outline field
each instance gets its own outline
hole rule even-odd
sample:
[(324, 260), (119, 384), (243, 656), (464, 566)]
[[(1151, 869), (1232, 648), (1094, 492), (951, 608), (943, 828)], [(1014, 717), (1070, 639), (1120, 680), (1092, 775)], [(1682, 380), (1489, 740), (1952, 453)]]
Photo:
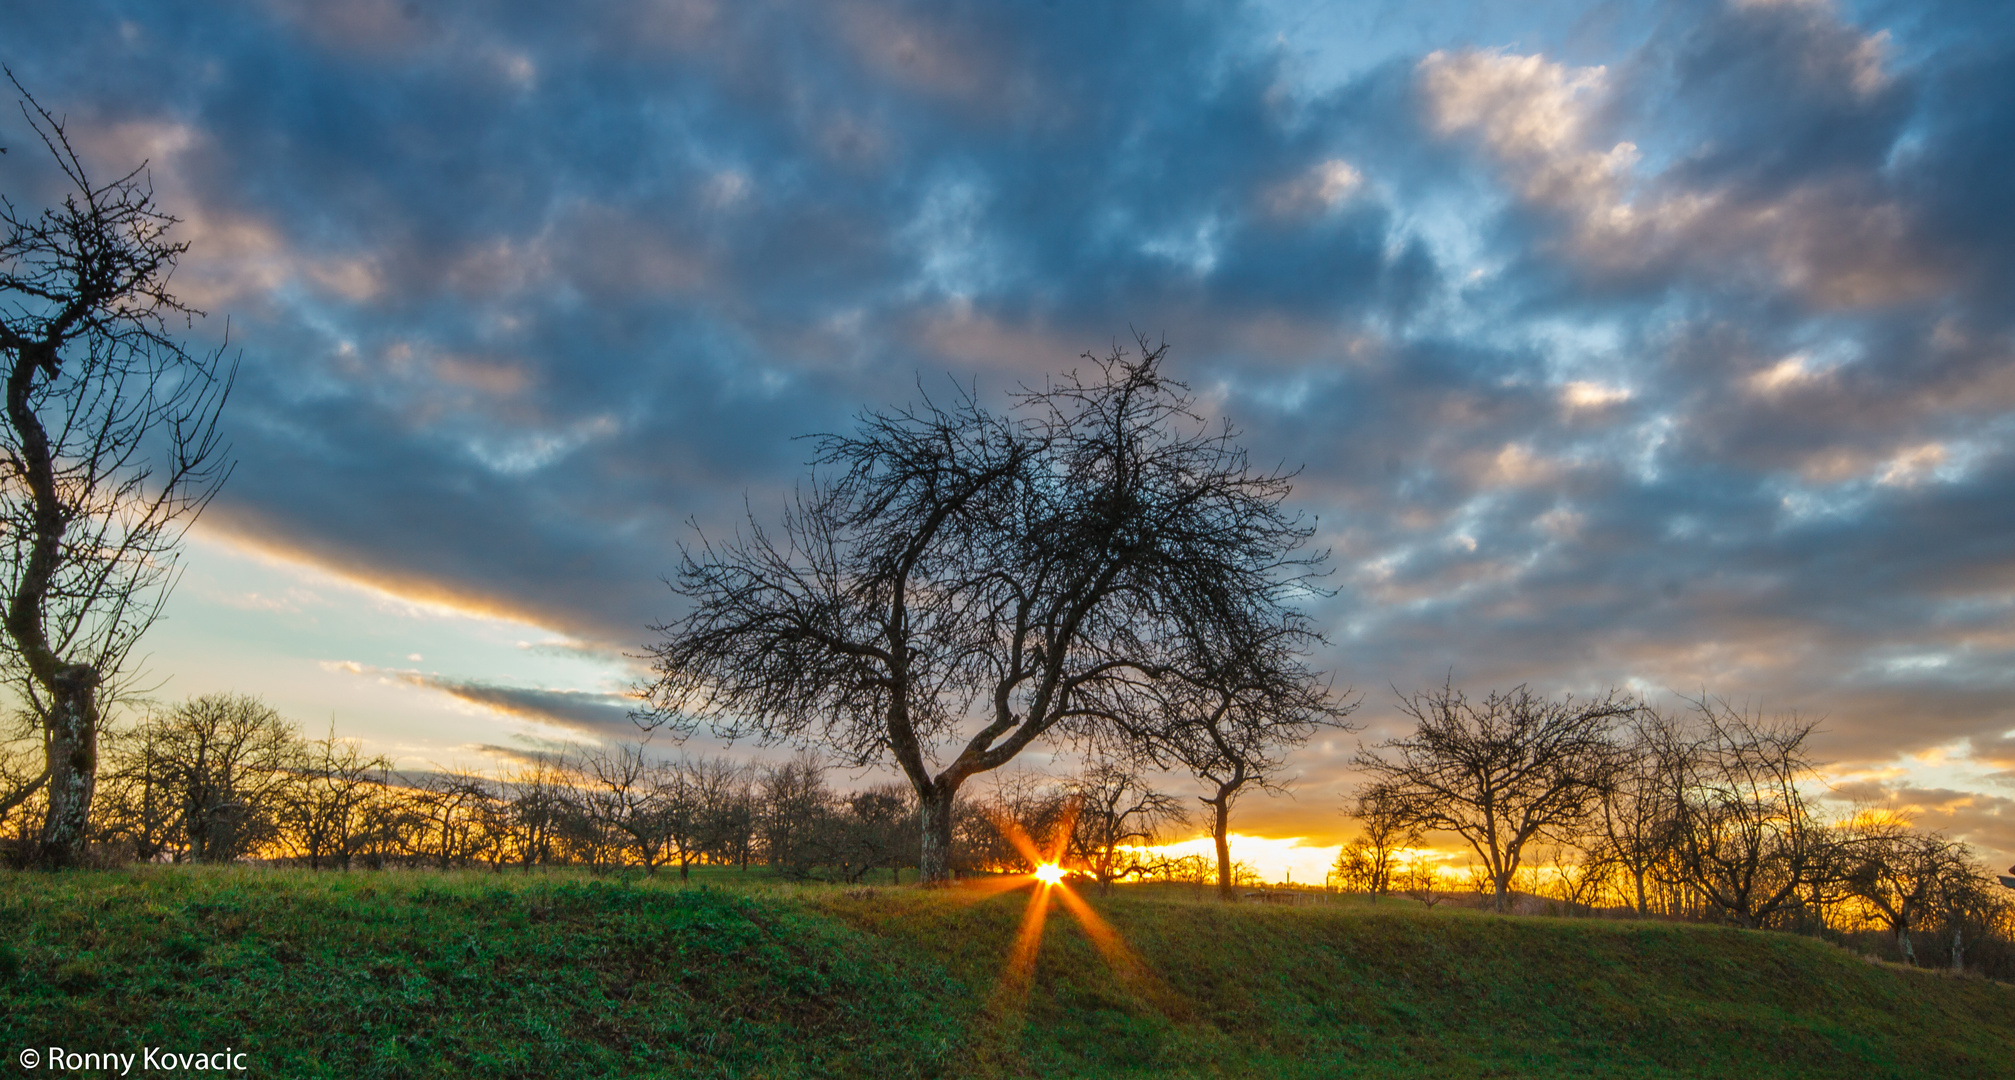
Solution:
[(1035, 949), (1017, 946), (1031, 890), (985, 885), (946, 890), (785, 885), (731, 871), (645, 881), (573, 875), (141, 868), (121, 871), (0, 876), (2, 1052), (245, 1052), (246, 1075), (301, 1077), (777, 1076), (1790, 1077), (2015, 1077), (2015, 986), (1880, 965), (1820, 942), (1784, 935), (1665, 923), (1496, 917), (1403, 902), (1219, 906), (1181, 890), (1126, 889), (1087, 898), (1095, 917), (1082, 921), (1057, 897)]

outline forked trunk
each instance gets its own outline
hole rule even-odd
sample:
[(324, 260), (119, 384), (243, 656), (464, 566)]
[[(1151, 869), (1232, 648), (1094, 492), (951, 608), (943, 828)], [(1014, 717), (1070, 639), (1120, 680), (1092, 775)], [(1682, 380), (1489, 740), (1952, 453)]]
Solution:
[(951, 858), (953, 813), (956, 787), (940, 781), (932, 791), (920, 797), (921, 840), (919, 860), (920, 884), (927, 886), (950, 884), (954, 878)]
[(95, 786), (97, 758), (97, 713), (95, 697), (98, 673), (88, 665), (70, 665), (60, 670), (54, 683), (48, 718), (49, 746), (48, 806), (38, 860), (47, 867), (76, 866), (83, 858), (88, 835), (89, 813)]

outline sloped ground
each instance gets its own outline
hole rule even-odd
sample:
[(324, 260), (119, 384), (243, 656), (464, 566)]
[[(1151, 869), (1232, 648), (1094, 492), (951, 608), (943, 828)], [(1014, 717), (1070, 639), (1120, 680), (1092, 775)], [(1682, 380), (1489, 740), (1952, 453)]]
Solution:
[(700, 877), (705, 886), (551, 876), (151, 869), (0, 877), (0, 1054), (59, 1046), (73, 1052), (245, 1050), (250, 1076), (1223, 1076), (2015, 1077), (2015, 987), (1876, 965), (1813, 940), (1695, 926), (1427, 912), (1399, 902), (1302, 907), (1219, 906), (1184, 893), (1126, 889), (1090, 902), (1110, 932), (1087, 931), (1065, 903), (1051, 903), (1036, 946), (1015, 959), (1031, 891), (801, 888), (745, 882), (733, 872)]

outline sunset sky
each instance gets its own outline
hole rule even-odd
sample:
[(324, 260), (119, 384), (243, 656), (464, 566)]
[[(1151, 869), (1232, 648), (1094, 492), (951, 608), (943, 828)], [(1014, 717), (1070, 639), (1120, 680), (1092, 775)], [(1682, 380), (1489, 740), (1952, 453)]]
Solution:
[[(729, 533), (746, 509), (773, 521), (809, 455), (799, 437), (960, 380), (993, 402), (1139, 330), (1161, 339), (1207, 411), (1232, 418), (1257, 462), (1303, 468), (1291, 502), (1318, 519), (1336, 590), (1315, 612), (1331, 643), (1318, 662), (1363, 696), (1362, 727), (1300, 754), (1298, 797), (1241, 803), (1240, 830), (1335, 843), (1356, 744), (1394, 732), (1394, 694), (1441, 682), (1588, 694), (1619, 686), (1667, 707), (1703, 690), (1764, 711), (1818, 718), (1834, 794), (1911, 810), (2006, 863), (2015, 853), (2015, 16), (2003, 0), (1518, 3), (750, 3), (132, 2), (0, 0), (0, 56), (107, 178), (142, 162), (190, 248), (173, 284), (206, 317), (188, 335), (243, 356), (226, 420), (239, 466), (188, 542), (182, 583), (145, 646), (163, 700), (225, 689), (259, 694), (317, 734), (332, 726), (411, 767), (483, 764), (571, 740), (626, 738), (636, 653), (681, 609), (663, 582), (692, 526)], [(0, 193), (32, 209), (57, 192), (48, 162), (11, 106), (0, 118)]]

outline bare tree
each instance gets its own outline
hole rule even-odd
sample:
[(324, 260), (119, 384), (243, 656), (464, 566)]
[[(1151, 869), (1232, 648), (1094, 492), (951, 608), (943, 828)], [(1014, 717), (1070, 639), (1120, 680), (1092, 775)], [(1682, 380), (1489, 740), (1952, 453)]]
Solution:
[(840, 799), (834, 861), (843, 878), (850, 883), (860, 881), (869, 872), (880, 867), (891, 870), (893, 880), (899, 880), (901, 868), (914, 862), (917, 836), (915, 799), (907, 784), (893, 783), (872, 786)]
[(1146, 876), (1150, 871), (1150, 862), (1127, 850), (1154, 845), (1168, 828), (1188, 823), (1181, 800), (1151, 789), (1139, 771), (1111, 761), (1099, 761), (1067, 784), (1071, 819), (1067, 853), (1091, 875), (1102, 891), (1109, 891), (1113, 882), (1131, 876)]
[(956, 806), (955, 850), (959, 869), (1003, 873), (1026, 873), (1035, 869), (1038, 860), (1062, 855), (1068, 843), (1070, 823), (1070, 797), (1048, 778), (1019, 772), (994, 774), (988, 791), (969, 791)]
[(1421, 837), (1388, 791), (1374, 788), (1359, 795), (1349, 813), (1361, 823), (1361, 834), (1342, 846), (1332, 874), (1343, 888), (1368, 894), (1374, 900), (1394, 888), (1401, 850), (1418, 845)]
[(283, 795), (282, 826), (288, 839), (314, 870), (329, 864), (346, 870), (363, 846), (368, 804), (383, 795), (393, 762), (382, 756), (365, 757), (355, 741), (336, 738), (332, 724), (326, 737), (306, 744)]
[(1364, 795), (1389, 801), (1405, 826), (1425, 832), (1449, 832), (1460, 836), (1483, 861), (1491, 886), (1495, 911), (1509, 911), (1510, 887), (1528, 844), (1537, 839), (1570, 840), (1598, 810), (1618, 757), (1609, 735), (1612, 724), (1635, 713), (1638, 704), (1613, 692), (1593, 701), (1545, 698), (1523, 686), (1491, 694), (1479, 704), (1446, 684), (1442, 689), (1403, 700), (1402, 709), (1417, 722), (1413, 733), (1359, 753), (1355, 763), (1373, 778)]
[(300, 754), (299, 732), (278, 713), (252, 696), (215, 694), (195, 698), (143, 721), (140, 739), (148, 762), (173, 808), (171, 853), (176, 861), (220, 862), (236, 859), (277, 834), (284, 794)]
[(1959, 880), (1978, 876), (1966, 845), (1935, 834), (1918, 834), (1893, 816), (1864, 813), (1856, 822), (1846, 843), (1846, 888), (1891, 932), (1903, 962), (1916, 965), (1917, 958), (1911, 935), (1920, 923), (1935, 917)]
[(1162, 703), (1154, 714), (1155, 726), (1143, 732), (1128, 731), (1148, 757), (1181, 765), (1205, 783), (1207, 793), (1198, 797), (1206, 807), (1216, 851), (1220, 899), (1231, 900), (1233, 888), (1228, 838), (1230, 813), (1236, 800), (1251, 788), (1284, 793), (1287, 756), (1322, 730), (1350, 730), (1344, 721), (1356, 703), (1336, 703), (1321, 676), (1306, 665), (1303, 655), (1321, 640), (1299, 611), (1276, 604), (1241, 605), (1233, 600), (1221, 604), (1227, 616), (1214, 623), (1184, 627), (1188, 639), (1180, 662), (1155, 672), (1154, 692)]
[(620, 839), (620, 846), (633, 853), (649, 874), (654, 874), (669, 842), (667, 799), (674, 793), (661, 765), (647, 757), (641, 745), (627, 744), (617, 747), (614, 752), (602, 751), (587, 754), (583, 770), (586, 789), (581, 796), (590, 819)]
[(1404, 864), (1393, 877), (1393, 881), (1400, 891), (1430, 909), (1447, 898), (1450, 893), (1434, 864), (1422, 857), (1415, 857)]
[(105, 733), (104, 758), (92, 814), (94, 839), (125, 846), (136, 861), (151, 862), (171, 852), (181, 840), (182, 800), (178, 794), (172, 763), (163, 751), (161, 726), (144, 722), (124, 728), (115, 728)]
[(1676, 723), (1647, 706), (1641, 707), (1627, 725), (1623, 744), (1608, 786), (1602, 792), (1598, 836), (1590, 857), (1627, 875), (1632, 890), (1630, 899), (1639, 917), (1650, 914), (1651, 886), (1660, 874), (1671, 872), (1680, 782), (1691, 770), (1694, 749)]
[(457, 769), (426, 774), (407, 790), (405, 796), (412, 811), (424, 822), (415, 854), (433, 861), (441, 870), (466, 865), (498, 839), (490, 833), (491, 807), (498, 799), (489, 778)]
[(765, 769), (760, 782), (759, 833), (767, 859), (775, 873), (795, 879), (805, 878), (830, 855), (832, 805), (835, 797), (824, 778), (825, 766), (815, 753), (801, 753), (791, 760)]
[(534, 864), (552, 863), (568, 809), (566, 791), (569, 765), (541, 756), (522, 763), (505, 777), (502, 786), (504, 791), (503, 822), (507, 843), (522, 868), (528, 871)]
[(49, 152), (70, 189), (61, 206), (30, 214), (0, 199), (0, 361), (6, 377), (5, 418), (0, 427), (0, 598), (5, 606), (0, 666), (20, 690), (38, 721), (46, 749), (43, 773), (0, 798), (1, 811), (46, 787), (47, 809), (38, 858), (47, 865), (71, 864), (81, 856), (96, 779), (100, 714), (107, 695), (115, 692), (131, 649), (159, 614), (173, 575), (179, 539), (230, 471), (216, 422), (231, 383), (218, 355), (194, 356), (167, 333), (168, 320), (194, 314), (167, 291), (168, 277), (186, 245), (166, 238), (175, 220), (158, 208), (142, 167), (103, 184), (92, 180), (59, 121), (16, 84), (28, 124)]
[(1214, 430), (1191, 413), (1188, 391), (1162, 372), (1166, 349), (1142, 344), (1141, 355), (1117, 349), (1086, 378), (1074, 373), (1019, 398), (1012, 416), (994, 414), (963, 393), (953, 404), (862, 415), (855, 435), (819, 437), (814, 477), (775, 537), (754, 522), (748, 537), (686, 553), (675, 588), (692, 606), (680, 621), (659, 627), (646, 721), (825, 745), (851, 765), (894, 761), (919, 797), (921, 875), (928, 884), (949, 880), (956, 794), (969, 778), (1004, 766), (1038, 739), (1092, 740), (1147, 728), (1157, 701), (1144, 684), (1148, 672), (1187, 666), (1181, 653), (1190, 637), (1235, 640), (1245, 627), (1281, 622), (1251, 618), (1252, 609), (1290, 607), (1312, 562), (1295, 554), (1313, 529), (1281, 511), (1290, 477), (1251, 470), (1229, 427)]
[(1815, 900), (1814, 889), (1841, 883), (1843, 850), (1831, 830), (1813, 817), (1803, 787), (1816, 775), (1806, 744), (1816, 724), (1794, 718), (1770, 720), (1731, 708), (1726, 702), (1704, 696), (1693, 703), (1700, 724), (1681, 760), (1686, 770), (1678, 780), (1673, 849), (1683, 881), (1732, 922), (1753, 928)]
[(688, 775), (694, 788), (699, 850), (709, 861), (720, 864), (734, 864), (746, 871), (753, 852), (756, 818), (751, 767), (745, 764), (717, 757), (698, 759), (687, 763)]

